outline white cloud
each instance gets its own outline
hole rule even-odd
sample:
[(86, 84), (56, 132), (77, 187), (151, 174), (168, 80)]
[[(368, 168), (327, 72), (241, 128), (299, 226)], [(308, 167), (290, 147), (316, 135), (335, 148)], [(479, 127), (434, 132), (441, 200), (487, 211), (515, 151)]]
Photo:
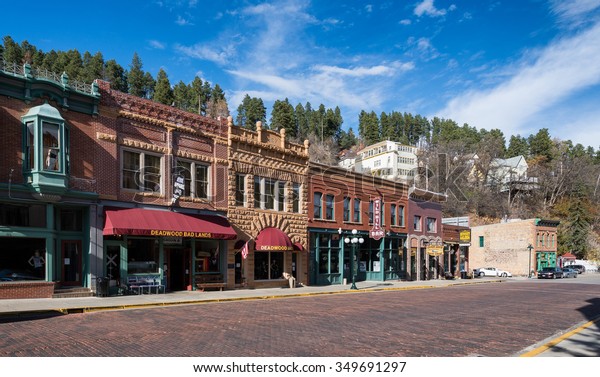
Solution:
[(388, 75), (393, 74), (395, 70), (391, 67), (381, 65), (370, 67), (358, 67), (350, 69), (334, 66), (318, 65), (314, 67), (317, 71), (325, 73), (333, 74), (337, 74), (343, 76), (363, 77), (367, 76), (382, 75)]
[[(479, 89), (468, 91), (449, 101), (445, 108), (438, 112), (438, 116), (452, 119), (460, 123), (466, 122), (475, 127), (488, 129), (497, 128), (502, 130), (507, 134), (523, 134), (543, 127), (552, 128), (552, 124), (532, 124), (531, 120), (538, 119), (546, 112), (564, 105), (564, 110), (575, 118), (578, 114), (568, 104), (570, 97), (580, 91), (600, 84), (600, 48), (600, 22), (583, 32), (568, 38), (558, 39), (537, 54), (534, 60), (530, 62), (526, 56), (516, 71), (502, 82), (491, 89)], [(556, 124), (560, 128), (563, 124)]]
[(404, 19), (398, 22), (402, 25), (409, 25), (411, 24), (411, 20), (409, 19)]
[(448, 12), (444, 9), (437, 9), (434, 4), (434, 0), (424, 0), (416, 6), (413, 13), (419, 17), (426, 15), (432, 17), (436, 17), (443, 16)]
[[(239, 78), (264, 86), (265, 90), (261, 91), (263, 100), (272, 100), (286, 98), (293, 102), (297, 101), (303, 103), (307, 101), (356, 110), (367, 108), (377, 108), (385, 101), (393, 76), (414, 69), (414, 63), (397, 61), (384, 65), (380, 65), (369, 67), (360, 67), (348, 68), (326, 65), (316, 65), (310, 68), (307, 74), (293, 73), (287, 73), (278, 75), (261, 73), (261, 71), (233, 70), (228, 72)], [(240, 90), (232, 96), (239, 99), (243, 97), (247, 91)]]
[(184, 18), (180, 15), (178, 15), (176, 20), (175, 23), (181, 26), (185, 26), (194, 25), (190, 20)]
[(371, 4), (369, 4), (365, 6), (365, 10), (369, 13), (371, 13), (373, 9), (373, 5)]
[(566, 21), (572, 21), (581, 17), (587, 17), (589, 13), (600, 7), (600, 0), (552, 0), (551, 4), (551, 8), (552, 12), (558, 15), (562, 19)]
[(215, 48), (202, 44), (198, 44), (188, 47), (189, 46), (176, 45), (175, 50), (180, 52), (189, 57), (199, 59), (211, 61), (220, 64), (225, 64), (236, 53), (235, 48), (233, 45), (222, 46)]
[(164, 43), (161, 42), (156, 40), (149, 40), (148, 42), (151, 47), (153, 48), (162, 50), (166, 48), (165, 47)]

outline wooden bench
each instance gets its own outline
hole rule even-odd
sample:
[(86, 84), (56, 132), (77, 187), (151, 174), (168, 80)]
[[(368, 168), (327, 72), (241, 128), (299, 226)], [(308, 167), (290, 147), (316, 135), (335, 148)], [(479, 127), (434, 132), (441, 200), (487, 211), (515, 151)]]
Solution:
[(226, 287), (226, 283), (224, 281), (222, 274), (200, 274), (195, 276), (195, 285), (198, 290), (203, 291), (209, 288), (217, 288), (221, 291)]

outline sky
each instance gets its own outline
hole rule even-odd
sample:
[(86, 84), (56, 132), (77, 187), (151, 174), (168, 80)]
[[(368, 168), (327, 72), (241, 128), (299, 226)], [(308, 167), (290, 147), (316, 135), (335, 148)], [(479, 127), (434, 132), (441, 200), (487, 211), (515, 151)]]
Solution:
[(344, 121), (343, 128), (356, 131), (360, 110), (389, 113), (395, 111), (453, 120), (480, 129), (501, 129), (507, 142), (512, 134), (527, 137), (543, 128), (549, 129), (551, 136), (600, 149), (600, 0), (419, 0), (409, 1), (225, 0), (70, 1), (54, 2), (33, 0), (25, 6), (17, 2), (3, 3), (0, 36), (10, 35), (17, 42), (27, 41), (43, 51), (76, 49), (81, 52), (102, 53), (105, 60), (114, 59), (127, 70), (135, 51), (141, 57), (144, 70), (156, 75), (162, 67), (167, 73), (171, 84), (190, 83), (196, 75), (224, 89), (232, 116), (246, 94), (264, 99), (269, 122), (273, 101), (287, 98), (293, 106), (310, 102), (313, 108), (321, 104), (328, 108), (340, 107)]

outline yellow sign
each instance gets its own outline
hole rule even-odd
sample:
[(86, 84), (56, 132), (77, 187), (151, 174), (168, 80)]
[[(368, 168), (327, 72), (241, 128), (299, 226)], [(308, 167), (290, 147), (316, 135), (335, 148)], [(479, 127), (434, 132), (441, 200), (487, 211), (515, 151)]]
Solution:
[(459, 238), (461, 242), (465, 242), (466, 243), (470, 242), (471, 238), (471, 231), (469, 230), (461, 230), (459, 234)]
[(443, 254), (443, 246), (427, 246), (426, 251), (429, 255), (435, 256), (439, 256)]
[(150, 230), (150, 236), (177, 237), (181, 237), (204, 238), (212, 238), (212, 234), (209, 232), (182, 231), (177, 231), (157, 230)]

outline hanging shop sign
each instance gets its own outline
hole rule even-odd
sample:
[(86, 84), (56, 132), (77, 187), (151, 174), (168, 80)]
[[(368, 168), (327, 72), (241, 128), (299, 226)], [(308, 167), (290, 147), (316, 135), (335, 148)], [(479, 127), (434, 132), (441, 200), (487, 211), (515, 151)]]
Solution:
[(459, 238), (461, 243), (469, 243), (471, 239), (471, 231), (469, 230), (461, 230), (459, 234)]
[(381, 226), (381, 198), (376, 198), (373, 202), (373, 227), (370, 232), (370, 238), (375, 240), (379, 240), (384, 237), (385, 233)]
[(443, 246), (427, 246), (426, 249), (427, 254), (431, 255), (432, 256), (439, 256), (443, 254)]

